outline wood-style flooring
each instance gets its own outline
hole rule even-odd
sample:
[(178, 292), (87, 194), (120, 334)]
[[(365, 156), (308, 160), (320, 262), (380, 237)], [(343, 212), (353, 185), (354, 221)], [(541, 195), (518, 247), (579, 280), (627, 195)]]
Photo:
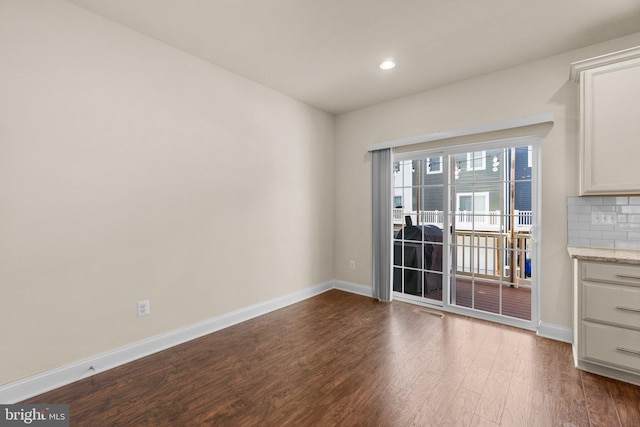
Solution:
[(570, 345), (538, 337), (531, 332), (447, 313), (441, 318), (429, 310), (401, 302), (385, 303), (334, 289), (310, 299), (29, 399), (26, 403), (70, 404), (71, 426), (452, 426), (640, 426), (640, 387), (582, 372), (573, 368)]

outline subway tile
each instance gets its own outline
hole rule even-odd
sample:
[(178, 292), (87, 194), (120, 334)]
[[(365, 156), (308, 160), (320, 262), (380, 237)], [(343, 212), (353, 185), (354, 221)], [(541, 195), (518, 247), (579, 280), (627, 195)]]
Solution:
[(567, 197), (567, 205), (574, 205), (580, 203), (578, 202), (581, 198), (579, 197)]
[(619, 240), (623, 241), (627, 239), (627, 232), (621, 231), (603, 231), (602, 234), (602, 238), (604, 239)]
[[(570, 245), (603, 248), (612, 248), (640, 250), (640, 197), (614, 196), (567, 197), (567, 243)], [(614, 213), (614, 224), (594, 224), (594, 218), (601, 213)]]
[(603, 197), (603, 205), (606, 206), (615, 206), (616, 204), (615, 198), (613, 197)]
[(601, 205), (603, 205), (604, 199), (604, 197), (598, 196), (590, 196), (588, 197), (583, 197), (585, 200), (585, 204), (588, 204), (592, 206)]
[(591, 213), (592, 209), (590, 205), (572, 205), (568, 206), (568, 214), (576, 214), (587, 213)]
[(640, 205), (630, 205), (626, 206), (619, 206), (619, 210), (618, 211), (619, 213), (632, 214), (640, 214)]
[(578, 214), (579, 218), (579, 222), (582, 222), (591, 224), (592, 222), (592, 214), (590, 213), (584, 213), (582, 214)]
[(591, 224), (590, 226), (590, 230), (595, 231), (610, 231), (612, 232), (616, 230), (616, 226), (614, 224), (608, 225), (597, 225)]
[(622, 205), (628, 205), (629, 203), (629, 198), (627, 197), (611, 197), (615, 202), (615, 204), (619, 206)]
[(608, 205), (604, 206), (605, 205), (601, 206), (592, 206), (592, 212), (616, 212), (616, 210), (617, 206), (612, 205)]
[(568, 241), (568, 245), (571, 246), (578, 246), (589, 247), (590, 245), (590, 239), (576, 238), (569, 238)]
[(567, 203), (569, 206), (576, 205), (588, 206), (599, 205), (603, 205), (603, 197), (597, 196), (591, 196), (587, 197), (567, 197)]
[(616, 225), (616, 231), (640, 231), (640, 224), (638, 223), (620, 223)]
[(580, 217), (579, 214), (568, 214), (567, 219), (568, 222), (578, 222)]
[(613, 240), (609, 240), (591, 239), (590, 241), (590, 245), (591, 247), (604, 248), (611, 248), (611, 249), (615, 248), (615, 241)]
[(571, 222), (573, 223), (568, 223), (568, 229), (577, 230), (590, 230), (590, 223), (580, 222)]
[(581, 238), (592, 239), (601, 239), (602, 237), (602, 232), (599, 231), (583, 230), (581, 231), (580, 232), (580, 236)]
[(621, 241), (617, 240), (615, 243), (615, 248), (617, 249), (638, 250), (640, 249), (640, 242), (628, 241)]

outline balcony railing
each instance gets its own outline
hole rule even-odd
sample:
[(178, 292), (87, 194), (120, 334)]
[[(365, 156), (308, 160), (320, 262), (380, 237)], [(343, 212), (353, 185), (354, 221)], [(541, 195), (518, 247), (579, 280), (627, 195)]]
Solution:
[(529, 232), (517, 232), (512, 236), (508, 233), (468, 231), (456, 230), (455, 235), (456, 274), (461, 275), (466, 275), (510, 282), (516, 285), (531, 285), (531, 241)]
[[(532, 211), (516, 211), (514, 213), (514, 233), (505, 232), (509, 227), (503, 222), (508, 221), (506, 216), (501, 215), (501, 211), (483, 212), (458, 211), (454, 213), (455, 219), (455, 245), (456, 275), (472, 275), (489, 279), (505, 281), (517, 285), (531, 285), (531, 242), (530, 233), (532, 226)], [(404, 226), (404, 216), (411, 216), (413, 223), (422, 225), (433, 224), (443, 229), (443, 211), (432, 211), (408, 212), (401, 209), (394, 209), (393, 216), (396, 228)]]
[[(462, 230), (500, 231), (508, 228), (504, 221), (508, 221), (508, 217), (499, 210), (494, 211), (484, 211), (480, 212), (466, 211), (457, 211), (454, 213), (455, 219), (455, 229)], [(443, 211), (431, 210), (433, 211), (406, 211), (402, 208), (395, 208), (393, 211), (393, 217), (394, 225), (404, 226), (405, 222), (405, 216), (410, 216), (414, 224), (426, 225), (431, 223), (443, 229), (444, 215)], [(532, 211), (526, 211), (514, 210), (514, 227), (515, 231), (530, 231), (532, 224)]]

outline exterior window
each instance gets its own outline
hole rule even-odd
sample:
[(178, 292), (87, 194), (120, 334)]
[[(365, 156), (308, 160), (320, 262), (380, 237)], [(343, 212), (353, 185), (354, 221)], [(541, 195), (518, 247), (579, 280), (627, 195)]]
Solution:
[(431, 157), (427, 159), (427, 174), (438, 174), (442, 173), (442, 158), (441, 156), (439, 157)]
[(480, 192), (478, 193), (457, 193), (457, 205), (459, 211), (476, 212), (489, 212), (489, 192)]
[(480, 170), (486, 170), (486, 151), (480, 151), (478, 152), (471, 152), (467, 153), (467, 171)]

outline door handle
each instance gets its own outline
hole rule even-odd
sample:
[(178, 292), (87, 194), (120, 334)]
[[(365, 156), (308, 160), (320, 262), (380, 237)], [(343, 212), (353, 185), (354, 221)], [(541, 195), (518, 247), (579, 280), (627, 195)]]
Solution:
[(530, 235), (530, 238), (533, 243), (537, 243), (538, 239), (537, 238), (537, 226), (533, 225), (532, 225), (529, 231)]
[(636, 308), (627, 307), (621, 306), (616, 306), (616, 309), (623, 311), (628, 311), (638, 313), (640, 313), (640, 309)]
[(631, 354), (636, 356), (640, 356), (640, 351), (629, 349), (621, 347), (616, 347), (616, 350), (626, 353)]
[(640, 280), (640, 276), (629, 275), (617, 274), (616, 275), (617, 278), (630, 279)]

